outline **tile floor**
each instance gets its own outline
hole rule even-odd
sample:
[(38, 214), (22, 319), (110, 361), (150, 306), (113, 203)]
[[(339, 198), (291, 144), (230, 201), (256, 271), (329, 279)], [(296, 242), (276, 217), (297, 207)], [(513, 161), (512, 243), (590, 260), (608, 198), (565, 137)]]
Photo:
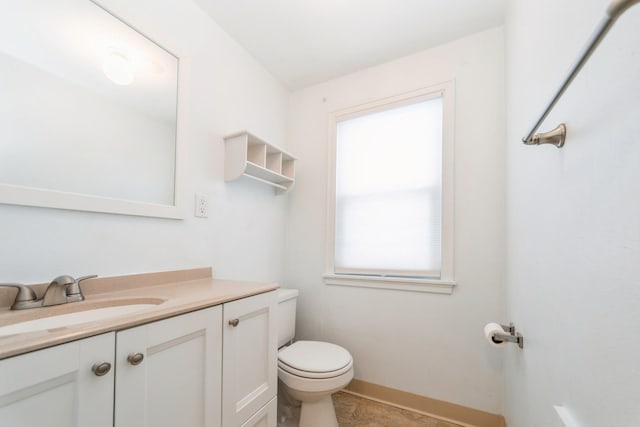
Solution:
[(332, 396), (336, 413), (340, 427), (461, 427), (457, 425), (443, 421), (424, 415), (387, 405), (350, 394), (342, 392), (338, 392)]

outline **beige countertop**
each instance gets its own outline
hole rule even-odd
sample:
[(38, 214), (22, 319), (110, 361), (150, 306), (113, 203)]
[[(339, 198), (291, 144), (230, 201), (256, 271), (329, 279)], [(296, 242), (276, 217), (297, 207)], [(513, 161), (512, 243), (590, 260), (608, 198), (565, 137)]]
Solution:
[[(275, 283), (257, 283), (214, 279), (210, 268), (91, 279), (81, 283), (85, 297), (84, 301), (48, 307), (23, 310), (10, 310), (9, 306), (15, 295), (15, 290), (5, 290), (0, 296), (0, 327), (17, 323), (75, 312), (120, 305), (135, 304), (153, 304), (152, 306), (131, 314), (122, 315), (104, 320), (92, 321), (71, 326), (33, 332), (8, 335), (0, 338), (0, 359), (107, 332), (122, 330), (139, 325), (277, 289), (279, 285)], [(34, 285), (40, 298), (46, 285)]]

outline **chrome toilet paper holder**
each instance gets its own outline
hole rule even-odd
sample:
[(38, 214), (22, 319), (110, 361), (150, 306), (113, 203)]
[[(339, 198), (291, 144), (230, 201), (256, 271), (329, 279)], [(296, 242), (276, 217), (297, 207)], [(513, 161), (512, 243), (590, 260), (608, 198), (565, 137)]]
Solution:
[(509, 325), (505, 325), (499, 324), (506, 333), (498, 333), (494, 334), (491, 338), (494, 342), (498, 344), (502, 342), (510, 342), (515, 343), (522, 349), (524, 345), (524, 338), (521, 333), (516, 332), (516, 329), (513, 323), (509, 323)]

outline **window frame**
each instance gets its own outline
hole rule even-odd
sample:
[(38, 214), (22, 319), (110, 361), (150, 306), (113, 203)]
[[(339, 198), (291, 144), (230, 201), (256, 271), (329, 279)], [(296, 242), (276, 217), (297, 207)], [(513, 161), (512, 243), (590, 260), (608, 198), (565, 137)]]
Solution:
[[(328, 162), (327, 216), (324, 282), (329, 285), (368, 287), (408, 291), (429, 292), (451, 294), (456, 283), (454, 279), (454, 158), (454, 114), (455, 86), (453, 81), (448, 81), (439, 84), (393, 96), (375, 100), (359, 105), (330, 113), (328, 120)], [(442, 97), (443, 105), (442, 187), (442, 195), (441, 264), (440, 277), (410, 277), (395, 275), (393, 271), (386, 272), (374, 269), (357, 274), (335, 272), (335, 263), (336, 167), (337, 128), (338, 122), (390, 109), (432, 99)]]

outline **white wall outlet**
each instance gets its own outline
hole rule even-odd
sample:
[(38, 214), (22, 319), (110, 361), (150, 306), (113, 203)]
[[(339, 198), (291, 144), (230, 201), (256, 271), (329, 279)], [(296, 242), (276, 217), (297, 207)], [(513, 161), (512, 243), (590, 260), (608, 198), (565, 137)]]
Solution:
[(195, 217), (208, 218), (209, 202), (209, 197), (201, 193), (196, 193), (195, 196), (195, 214), (194, 212)]

